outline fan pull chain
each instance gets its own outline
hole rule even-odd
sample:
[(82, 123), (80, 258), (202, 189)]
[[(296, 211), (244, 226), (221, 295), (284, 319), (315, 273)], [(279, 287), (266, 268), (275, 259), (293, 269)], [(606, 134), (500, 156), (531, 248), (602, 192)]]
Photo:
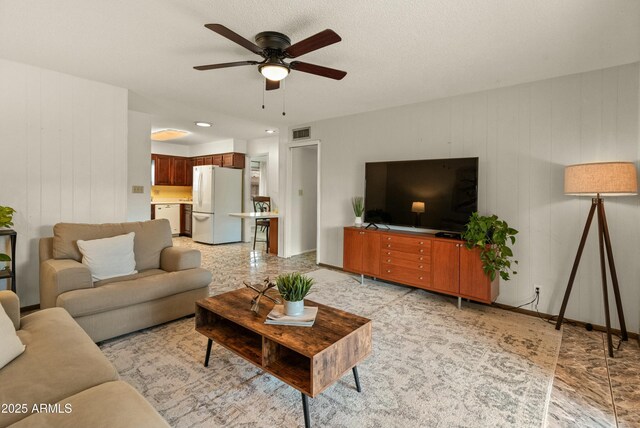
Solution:
[(262, 108), (264, 111), (265, 107), (265, 101), (266, 83), (266, 78), (265, 78), (261, 85), (262, 87)]
[(284, 80), (281, 81), (283, 92), (283, 110), (282, 115), (285, 116), (286, 116), (286, 84)]

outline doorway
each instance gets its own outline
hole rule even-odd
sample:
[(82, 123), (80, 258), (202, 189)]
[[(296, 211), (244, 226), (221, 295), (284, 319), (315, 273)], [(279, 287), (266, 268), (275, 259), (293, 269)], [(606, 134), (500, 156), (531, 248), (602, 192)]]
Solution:
[[(251, 156), (247, 156), (247, 162), (248, 168), (245, 169), (244, 202), (244, 206), (243, 211), (248, 212), (254, 211), (253, 200), (253, 196), (270, 196), (268, 185), (269, 179), (268, 167), (269, 155), (266, 153)], [(254, 237), (255, 224), (255, 220), (244, 220), (243, 237), (243, 242), (252, 242)], [(259, 228), (257, 234), (257, 240), (266, 240), (265, 229)]]
[(289, 221), (287, 245), (287, 253), (288, 257), (310, 252), (317, 251), (318, 237), (319, 190), (319, 146), (317, 141), (290, 147), (289, 152), (290, 167), (288, 176), (289, 192), (289, 198), (288, 215)]

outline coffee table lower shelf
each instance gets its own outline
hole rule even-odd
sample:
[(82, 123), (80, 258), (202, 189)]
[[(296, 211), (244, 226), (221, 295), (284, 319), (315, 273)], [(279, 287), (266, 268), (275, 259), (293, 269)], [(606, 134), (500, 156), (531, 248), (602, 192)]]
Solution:
[[(214, 297), (196, 302), (196, 330), (208, 338), (204, 366), (208, 366), (212, 345), (214, 341), (301, 392), (306, 427), (310, 428), (308, 397), (315, 397), (349, 371), (353, 373), (357, 391), (361, 391), (357, 368), (357, 364), (371, 353), (371, 324), (369, 320), (308, 301), (304, 303), (315, 305), (332, 311), (366, 321), (359, 324), (345, 335), (316, 353), (305, 351), (305, 344), (293, 340), (288, 346), (282, 343), (287, 341), (286, 329), (302, 329), (311, 334), (311, 328), (299, 327), (266, 326), (257, 328), (263, 332), (261, 333), (246, 327), (251, 324), (256, 315), (252, 313), (247, 315), (249, 321), (245, 322), (245, 318), (238, 318), (237, 311), (232, 314), (238, 322), (212, 311), (212, 305), (206, 302)], [(269, 334), (275, 332), (279, 340)]]

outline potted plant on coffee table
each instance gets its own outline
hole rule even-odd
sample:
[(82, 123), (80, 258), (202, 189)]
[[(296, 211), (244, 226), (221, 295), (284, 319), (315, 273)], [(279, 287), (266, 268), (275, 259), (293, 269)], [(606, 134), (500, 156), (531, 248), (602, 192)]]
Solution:
[(356, 196), (352, 198), (352, 207), (354, 212), (355, 218), (355, 227), (361, 227), (362, 225), (364, 210), (364, 198), (361, 196)]
[(487, 216), (481, 216), (475, 211), (471, 216), (466, 226), (466, 230), (462, 233), (462, 237), (466, 241), (466, 247), (470, 249), (476, 248), (480, 248), (480, 257), (483, 264), (483, 270), (493, 282), (497, 274), (505, 281), (510, 279), (510, 273), (517, 274), (512, 268), (512, 264), (518, 264), (518, 260), (513, 260), (513, 252), (510, 246), (514, 244), (516, 240), (515, 236), (519, 231), (510, 227), (506, 221), (502, 220), (495, 215)]
[(304, 311), (304, 298), (309, 292), (314, 282), (313, 278), (297, 273), (290, 273), (286, 274), (282, 274), (276, 278), (276, 283), (278, 291), (284, 301), (285, 314), (288, 316), (296, 316), (301, 315)]

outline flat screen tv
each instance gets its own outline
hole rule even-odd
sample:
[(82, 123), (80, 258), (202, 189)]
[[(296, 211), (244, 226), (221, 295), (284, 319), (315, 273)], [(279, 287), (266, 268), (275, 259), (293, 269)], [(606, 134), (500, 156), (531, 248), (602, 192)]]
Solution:
[(366, 163), (365, 210), (365, 222), (369, 223), (413, 227), (441, 231), (462, 232), (471, 214), (477, 210), (478, 184), (478, 158), (468, 158), (440, 159), (379, 162)]

